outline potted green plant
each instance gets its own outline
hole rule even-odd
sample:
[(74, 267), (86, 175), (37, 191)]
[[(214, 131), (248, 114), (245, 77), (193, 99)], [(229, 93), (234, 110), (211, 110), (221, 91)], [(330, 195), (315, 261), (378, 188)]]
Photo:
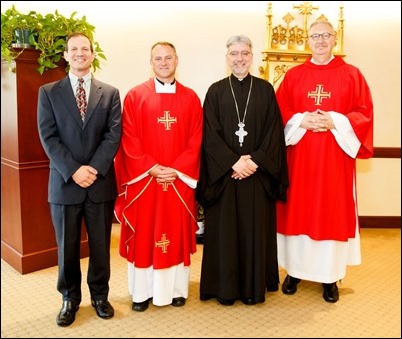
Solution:
[[(9, 9), (1, 14), (1, 57), (11, 66), (13, 61), (22, 51), (17, 44), (15, 32), (16, 28), (22, 28), (30, 29), (30, 33), (28, 38), (30, 46), (40, 52), (37, 71), (41, 74), (47, 70), (58, 67), (59, 63), (62, 59), (65, 48), (68, 35), (74, 32), (80, 32), (84, 33), (93, 41), (94, 49), (96, 55), (92, 65), (94, 73), (100, 66), (100, 59), (107, 60), (98, 42), (94, 41), (94, 37), (95, 27), (88, 23), (85, 16), (80, 19), (75, 17), (76, 12), (73, 12), (70, 17), (66, 17), (60, 14), (57, 10), (53, 13), (43, 15), (32, 10), (27, 14), (20, 13), (14, 5)], [(25, 45), (20, 47), (27, 48)]]
[(36, 31), (36, 12), (32, 11), (25, 15), (17, 10), (14, 5), (4, 13), (1, 13), (1, 57), (10, 65), (17, 56), (23, 51), (21, 50), (17, 50), (14, 48), (26, 48), (30, 47), (29, 42), (30, 35), (34, 34)]

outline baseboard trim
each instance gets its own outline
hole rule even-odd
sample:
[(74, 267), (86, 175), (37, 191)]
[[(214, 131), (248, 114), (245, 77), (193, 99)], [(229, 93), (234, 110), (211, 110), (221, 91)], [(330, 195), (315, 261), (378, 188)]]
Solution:
[(401, 216), (359, 216), (359, 221), (361, 229), (362, 228), (401, 228)]
[[(2, 240), (1, 243), (1, 258), (5, 261), (18, 272), (21, 274), (25, 274), (33, 272), (47, 268), (52, 267), (57, 265), (57, 247), (53, 247), (39, 251), (24, 254), (19, 252), (10, 245)], [(88, 240), (81, 240), (80, 247), (80, 257), (85, 258), (89, 256)]]
[(374, 153), (373, 157), (376, 158), (401, 158), (401, 148), (399, 147), (374, 147)]

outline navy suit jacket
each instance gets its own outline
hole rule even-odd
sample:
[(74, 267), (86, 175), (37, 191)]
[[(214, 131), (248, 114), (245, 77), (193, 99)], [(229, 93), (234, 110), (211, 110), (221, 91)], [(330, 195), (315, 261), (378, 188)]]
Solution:
[[(116, 179), (114, 168), (114, 158), (119, 146), (121, 137), (121, 103), (119, 90), (112, 86), (92, 78), (85, 123), (81, 119), (68, 75), (64, 79), (41, 86), (39, 90), (37, 118), (39, 134), (42, 145), (50, 161), (50, 171), (48, 193), (48, 202), (58, 204), (78, 204), (83, 202), (87, 194), (91, 201), (98, 203), (110, 201), (117, 197)], [(82, 188), (72, 180), (72, 176), (81, 165), (90, 165), (98, 171), (97, 179), (89, 188)]]

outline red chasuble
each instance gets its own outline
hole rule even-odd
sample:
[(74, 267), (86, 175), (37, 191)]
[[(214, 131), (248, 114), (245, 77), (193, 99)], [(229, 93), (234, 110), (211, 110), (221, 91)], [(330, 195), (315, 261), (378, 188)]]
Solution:
[(115, 166), (120, 194), (116, 202), (115, 213), (121, 225), (120, 254), (139, 268), (146, 268), (152, 266), (156, 269), (166, 268), (182, 263), (186, 266), (190, 265), (190, 254), (196, 252), (195, 232), (198, 228), (196, 222), (197, 212), (195, 198), (195, 190), (178, 178), (172, 184), (166, 185), (159, 184), (147, 172), (158, 164), (170, 167), (190, 178), (198, 181), (200, 161), (200, 150), (202, 138), (202, 107), (199, 99), (195, 92), (176, 81), (176, 93), (156, 93), (154, 79), (150, 80), (130, 90), (124, 100), (123, 113), (123, 134), (120, 148), (115, 160)]
[[(315, 240), (337, 240), (344, 241), (355, 236), (357, 221), (357, 206), (355, 194), (356, 175), (355, 170), (355, 159), (346, 154), (338, 144), (330, 130), (326, 132), (313, 132), (308, 130), (297, 144), (288, 146), (287, 153), (289, 176), (288, 203), (277, 202), (278, 217), (277, 232), (286, 235), (306, 235)], [(315, 65), (308, 60), (303, 64), (289, 70), (277, 91), (277, 97), (285, 126), (294, 114), (314, 111), (318, 109), (344, 114), (348, 119), (361, 145), (356, 158), (370, 158), (373, 154), (373, 105), (369, 88), (361, 72), (355, 67), (345, 63), (342, 58), (336, 57), (327, 65)]]

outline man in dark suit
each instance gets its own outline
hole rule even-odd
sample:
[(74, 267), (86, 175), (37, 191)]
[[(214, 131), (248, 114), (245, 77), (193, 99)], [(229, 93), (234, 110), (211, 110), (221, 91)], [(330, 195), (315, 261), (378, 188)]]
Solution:
[[(91, 303), (99, 317), (106, 319), (113, 317), (114, 309), (108, 300), (110, 272), (110, 244), (114, 207), (117, 191), (114, 167), (114, 158), (120, 143), (121, 133), (121, 103), (119, 90), (92, 77), (91, 66), (95, 56), (91, 40), (83, 33), (73, 33), (68, 37), (64, 57), (70, 65), (69, 74), (64, 79), (44, 85), (39, 89), (38, 108), (38, 127), (41, 143), (50, 161), (50, 169), (48, 199), (58, 247), (58, 265), (59, 269), (57, 287), (62, 296), (62, 307), (56, 319), (58, 326), (68, 326), (73, 323), (82, 298), (81, 287), (80, 246), (82, 221), (84, 220), (88, 237), (89, 251), (89, 262), (87, 280), (91, 297)], [(77, 91), (82, 90), (81, 102), (76, 102)]]

